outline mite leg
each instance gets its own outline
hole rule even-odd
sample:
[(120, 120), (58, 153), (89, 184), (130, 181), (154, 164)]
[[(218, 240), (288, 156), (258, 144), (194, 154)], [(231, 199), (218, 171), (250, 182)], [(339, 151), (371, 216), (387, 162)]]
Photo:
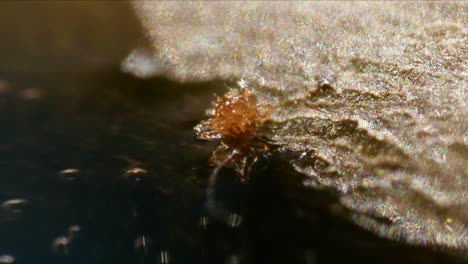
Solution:
[(228, 156), (225, 160), (216, 166), (213, 170), (209, 178), (208, 185), (206, 192), (207, 204), (207, 208), (210, 213), (211, 214), (216, 217), (222, 217), (223, 219), (224, 209), (216, 205), (216, 193), (215, 195), (216, 184), (217, 174), (218, 176), (220, 169), (226, 165), (236, 154), (238, 154), (237, 150), (232, 150), (234, 151), (230, 154)]

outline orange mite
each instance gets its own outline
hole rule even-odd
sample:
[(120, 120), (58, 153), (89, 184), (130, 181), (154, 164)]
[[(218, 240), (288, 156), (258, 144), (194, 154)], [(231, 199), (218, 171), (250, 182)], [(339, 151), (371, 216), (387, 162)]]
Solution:
[(248, 89), (243, 81), (239, 81), (239, 89), (232, 89), (223, 96), (219, 98), (214, 106), (213, 111), (212, 118), (201, 122), (195, 129), (197, 136), (201, 139), (220, 139), (221, 141), (217, 148), (213, 151), (210, 160), (211, 165), (215, 166), (209, 178), (208, 186), (206, 191), (207, 199), (207, 207), (213, 215), (222, 214), (224, 210), (216, 204), (215, 192), (216, 178), (221, 167), (230, 167), (235, 166), (237, 171), (243, 179), (250, 174), (250, 170), (257, 160), (257, 153), (267, 151), (269, 146), (257, 138), (256, 132), (261, 124), (268, 119), (271, 110), (271, 106), (258, 105), (255, 95)]
[(240, 140), (250, 137), (254, 129), (255, 129), (261, 118), (257, 108), (257, 102), (255, 97), (249, 89), (245, 88), (241, 88), (239, 91), (235, 90), (230, 91), (219, 99), (214, 108), (215, 115), (211, 121), (212, 126), (222, 137)]
[[(237, 170), (243, 177), (257, 159), (256, 158), (251, 162), (247, 161), (249, 154), (254, 154), (258, 151), (266, 151), (268, 147), (264, 144), (260, 144), (255, 138), (255, 133), (260, 125), (268, 118), (272, 107), (264, 105), (259, 105), (255, 96), (246, 86), (244, 82), (240, 81), (238, 89), (231, 89), (224, 95), (219, 97), (213, 109), (213, 117), (199, 124), (195, 129), (199, 138), (204, 139), (221, 139), (221, 143), (213, 152), (210, 161), (211, 165), (232, 167), (234, 165), (238, 165)], [(246, 163), (250, 163), (248, 167)]]

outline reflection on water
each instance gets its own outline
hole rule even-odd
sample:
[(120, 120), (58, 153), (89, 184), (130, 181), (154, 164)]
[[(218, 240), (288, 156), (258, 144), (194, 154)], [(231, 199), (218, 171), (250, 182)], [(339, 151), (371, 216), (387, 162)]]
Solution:
[(13, 256), (6, 254), (2, 255), (0, 255), (0, 263), (3, 264), (10, 264), (14, 263), (15, 260)]
[(203, 112), (211, 102), (213, 91), (222, 92), (223, 85), (215, 84), (181, 85), (165, 80), (137, 80), (125, 75), (100, 73), (100, 77), (80, 76), (28, 79), (5, 75), (0, 83), (0, 169), (0, 263), (266, 263), (341, 263), (345, 260), (366, 263), (382, 262), (425, 263), (457, 263), (456, 259), (424, 249), (407, 247), (376, 238), (343, 221), (328, 210), (334, 199), (330, 195), (299, 188), (302, 178), (289, 174), (278, 157), (263, 158), (253, 169), (253, 176), (250, 184), (244, 184), (228, 169), (223, 169), (220, 173), (216, 197), (230, 213), (223, 221), (209, 218), (204, 206), (206, 181), (211, 169), (208, 165), (209, 154), (214, 146), (194, 139), (192, 127), (204, 116)]

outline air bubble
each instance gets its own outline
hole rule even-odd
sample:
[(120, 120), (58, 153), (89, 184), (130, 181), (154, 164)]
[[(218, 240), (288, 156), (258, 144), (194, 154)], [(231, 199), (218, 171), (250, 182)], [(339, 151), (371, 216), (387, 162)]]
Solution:
[(230, 213), (227, 218), (226, 220), (226, 224), (230, 227), (232, 228), (236, 228), (240, 226), (242, 222), (242, 216), (241, 216), (238, 214), (234, 213)]
[(145, 235), (141, 235), (143, 236), (140, 236), (135, 240), (134, 245), (135, 249), (139, 251), (141, 250), (142, 251), (146, 254), (148, 253), (148, 250), (150, 246), (152, 243), (151, 239), (147, 236)]
[(139, 183), (147, 176), (148, 172), (147, 170), (142, 168), (136, 167), (129, 169), (124, 173), (124, 178), (129, 182), (135, 184)]
[(54, 253), (62, 255), (68, 255), (69, 253), (70, 240), (68, 237), (64, 236), (58, 236), (52, 243), (52, 249)]
[(169, 264), (170, 258), (169, 254), (167, 250), (162, 250), (160, 253), (160, 260), (159, 264)]
[(76, 182), (79, 177), (79, 170), (74, 168), (68, 168), (70, 169), (65, 169), (59, 172), (59, 177), (63, 180), (67, 182)]
[(69, 253), (69, 248), (72, 241), (81, 230), (81, 228), (79, 225), (75, 224), (76, 225), (70, 225), (67, 229), (67, 236), (62, 235), (55, 238), (51, 245), (52, 249), (53, 252), (60, 255), (68, 255)]
[(11, 255), (7, 254), (4, 254), (0, 255), (0, 264), (11, 264), (15, 262), (15, 258)]
[(11, 200), (4, 201), (1, 205), (1, 207), (8, 211), (9, 213), (18, 214), (22, 213), (24, 210), (27, 205), (28, 207), (29, 202), (28, 200), (22, 199), (9, 199)]
[(209, 220), (208, 217), (204, 216), (202, 217), (201, 217), (199, 221), (199, 225), (202, 229), (206, 230), (209, 224)]
[(28, 202), (27, 200), (23, 199), (11, 199), (2, 203), (2, 207), (8, 207), (8, 208), (22, 205), (26, 205)]
[(72, 225), (68, 227), (68, 234), (69, 240), (70, 240), (74, 239), (77, 234), (77, 233), (81, 231), (81, 227), (78, 225)]

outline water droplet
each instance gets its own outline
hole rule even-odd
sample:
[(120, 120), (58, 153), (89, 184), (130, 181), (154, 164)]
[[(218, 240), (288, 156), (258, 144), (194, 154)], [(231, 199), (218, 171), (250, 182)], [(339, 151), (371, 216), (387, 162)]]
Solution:
[(81, 227), (78, 225), (72, 225), (68, 227), (68, 234), (69, 240), (70, 240), (74, 239), (77, 234), (77, 233), (81, 231)]
[(64, 255), (68, 255), (70, 242), (69, 238), (65, 236), (58, 236), (52, 243), (52, 249), (54, 253)]
[(59, 172), (59, 175), (61, 179), (67, 182), (74, 182), (78, 179), (79, 175), (79, 170), (74, 168), (68, 168), (70, 169), (65, 169)]
[(19, 214), (23, 212), (26, 206), (28, 206), (29, 202), (28, 200), (22, 199), (9, 199), (11, 200), (4, 201), (1, 205), (1, 207), (5, 209), (11, 213), (15, 214)]
[(240, 226), (242, 222), (242, 216), (241, 216), (238, 214), (234, 213), (230, 213), (227, 218), (226, 220), (226, 224), (230, 227), (232, 228), (236, 228)]
[(135, 184), (139, 183), (147, 176), (148, 172), (147, 170), (142, 168), (136, 167), (129, 169), (124, 173), (124, 178), (129, 182)]
[(14, 207), (20, 205), (24, 205), (28, 203), (28, 201), (24, 199), (12, 199), (5, 201), (2, 203), (2, 207)]
[(160, 253), (160, 264), (167, 264), (171, 263), (168, 261), (170, 260), (169, 258), (169, 254), (167, 250), (162, 250)]
[(199, 221), (199, 225), (202, 229), (206, 230), (208, 225), (209, 225), (209, 221), (208, 217), (204, 216), (202, 217), (201, 217)]
[(10, 264), (14, 263), (15, 259), (12, 255), (7, 254), (4, 254), (0, 255), (0, 264)]
[(148, 236), (142, 235), (137, 238), (134, 243), (134, 246), (136, 250), (142, 250), (146, 255), (148, 252), (149, 248), (151, 244), (152, 243), (150, 238)]

